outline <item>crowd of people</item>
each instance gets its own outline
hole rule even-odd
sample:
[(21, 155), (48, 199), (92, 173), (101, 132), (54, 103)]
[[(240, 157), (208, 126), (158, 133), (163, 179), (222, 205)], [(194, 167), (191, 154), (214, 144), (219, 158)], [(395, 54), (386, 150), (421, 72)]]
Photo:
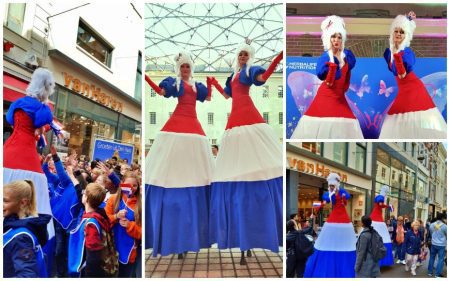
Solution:
[[(435, 218), (427, 221), (425, 225), (421, 219), (411, 221), (405, 216), (392, 217), (385, 221), (392, 244), (392, 254), (396, 260), (395, 264), (404, 265), (405, 272), (410, 272), (413, 277), (417, 275), (416, 269), (427, 261), (427, 257), (429, 254), (428, 267), (428, 277), (443, 277), (443, 268), (446, 263), (446, 248), (447, 236), (446, 213), (437, 213)], [(320, 227), (314, 223), (315, 216), (311, 215), (310, 220), (300, 219), (297, 214), (292, 214), (286, 226), (287, 230), (286, 242), (287, 264), (287, 277), (303, 277), (308, 258), (312, 255), (314, 242), (320, 234)], [(358, 238), (356, 246), (356, 259), (355, 268), (356, 278), (380, 277), (381, 258), (374, 257), (382, 246), (373, 249), (375, 243), (372, 239), (379, 235), (373, 226), (373, 222), (370, 216), (363, 216), (360, 221), (361, 227), (354, 233)], [(383, 257), (389, 253), (384, 253)]]
[(45, 69), (39, 68), (33, 74), (32, 79), (26, 91), (26, 96), (15, 101), (8, 110), (6, 119), (14, 128), (13, 133), (4, 144), (3, 209), (3, 273), (5, 277), (140, 277), (141, 268), (141, 170), (137, 163), (129, 164), (127, 160), (121, 159), (117, 150), (106, 162), (99, 159), (91, 161), (85, 156), (78, 157), (77, 152), (71, 151), (67, 156), (59, 157), (55, 146), (50, 146), (50, 155), (39, 155), (37, 147), (47, 126), (51, 127), (58, 138), (61, 128), (54, 123), (52, 114), (48, 104), (48, 98), (54, 91), (55, 84), (52, 73)]

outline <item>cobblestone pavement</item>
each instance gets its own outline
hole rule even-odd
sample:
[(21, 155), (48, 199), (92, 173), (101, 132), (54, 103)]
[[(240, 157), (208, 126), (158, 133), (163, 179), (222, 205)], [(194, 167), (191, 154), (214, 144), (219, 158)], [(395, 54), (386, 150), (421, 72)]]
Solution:
[[(381, 278), (390, 278), (394, 277), (395, 278), (432, 278), (428, 276), (427, 277), (427, 272), (429, 256), (428, 254), (427, 260), (421, 266), (417, 267), (416, 272), (417, 276), (413, 276), (412, 277), (411, 272), (406, 272), (405, 270), (405, 266), (402, 264), (395, 264), (390, 267), (385, 267), (381, 268)], [(444, 263), (443, 276), (447, 276), (446, 268), (447, 270), (447, 268), (445, 264)], [(434, 261), (437, 261), (437, 257), (436, 260)]]
[(274, 253), (270, 251), (259, 249), (252, 249), (252, 257), (246, 257), (247, 265), (240, 265), (241, 253), (239, 249), (234, 249), (220, 250), (214, 247), (207, 249), (203, 249), (198, 253), (188, 252), (183, 259), (178, 259), (178, 255), (171, 255), (163, 257), (160, 256), (156, 257), (151, 256), (151, 249), (145, 251), (145, 277), (157, 277), (161, 278), (168, 277), (172, 278), (183, 277), (213, 277), (217, 278), (224, 277), (229, 277), (233, 278), (238, 277), (272, 277), (282, 277), (283, 273), (283, 249), (280, 247), (279, 253)]

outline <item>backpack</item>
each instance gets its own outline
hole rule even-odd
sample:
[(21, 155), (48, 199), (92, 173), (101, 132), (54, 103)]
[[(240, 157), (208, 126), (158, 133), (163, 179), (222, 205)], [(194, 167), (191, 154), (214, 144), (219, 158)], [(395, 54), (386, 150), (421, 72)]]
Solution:
[(387, 250), (385, 246), (384, 245), (382, 237), (379, 234), (375, 229), (370, 230), (371, 236), (369, 247), (369, 251), (373, 254), (372, 255), (375, 261), (378, 261), (382, 259), (386, 256), (387, 252)]
[(100, 255), (103, 262), (101, 269), (105, 272), (108, 277), (118, 277), (119, 261), (118, 253), (116, 250), (114, 240), (114, 236), (113, 231), (107, 232), (102, 228), (98, 224), (96, 220), (92, 218), (95, 222), (101, 231), (100, 235), (103, 246)]
[(306, 260), (313, 253), (314, 249), (313, 243), (305, 236), (306, 235), (298, 231), (298, 234), (295, 241), (295, 250), (296, 258), (300, 260)]

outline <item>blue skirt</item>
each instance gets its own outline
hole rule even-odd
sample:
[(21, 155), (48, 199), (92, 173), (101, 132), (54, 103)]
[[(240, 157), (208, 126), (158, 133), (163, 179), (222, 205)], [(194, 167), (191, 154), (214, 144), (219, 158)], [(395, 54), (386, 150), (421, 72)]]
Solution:
[(151, 185), (146, 185), (146, 207), (150, 213), (150, 218), (146, 217), (146, 239), (150, 239), (145, 244), (153, 247), (153, 256), (161, 255), (178, 254), (187, 251), (197, 252), (202, 248), (206, 248), (210, 247), (208, 232), (208, 221), (210, 190), (210, 186), (198, 187), (176, 188), (167, 188)]
[(385, 246), (387, 250), (387, 254), (386, 255), (383, 259), (379, 261), (380, 267), (385, 266), (390, 266), (394, 264), (394, 258), (392, 252), (392, 243), (384, 243), (384, 247)]
[(314, 253), (308, 259), (306, 265), (304, 276), (306, 278), (355, 278), (355, 272), (354, 268), (356, 263), (356, 251), (323, 251), (314, 249)]
[(243, 251), (254, 248), (262, 248), (277, 252), (282, 245), (283, 225), (283, 220), (282, 216), (283, 212), (283, 181), (281, 176), (270, 180), (238, 182), (213, 182), (211, 191), (210, 234), (210, 239), (212, 243), (217, 243), (220, 249), (231, 248), (239, 248)]

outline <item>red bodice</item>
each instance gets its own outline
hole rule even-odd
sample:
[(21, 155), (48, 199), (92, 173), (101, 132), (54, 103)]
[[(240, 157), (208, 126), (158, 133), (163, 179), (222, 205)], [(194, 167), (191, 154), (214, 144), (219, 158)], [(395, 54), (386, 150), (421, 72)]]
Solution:
[(265, 123), (265, 121), (253, 103), (249, 93), (250, 89), (250, 86), (242, 84), (239, 80), (240, 73), (236, 73), (234, 78), (231, 82), (232, 100), (232, 107), (231, 111), (230, 116), (227, 123), (226, 129), (230, 129), (234, 127), (257, 124), (258, 123)]
[(435, 107), (435, 105), (427, 90), (421, 80), (416, 76), (414, 72), (409, 72), (403, 79), (399, 79), (397, 75), (396, 77), (398, 88), (398, 93), (395, 99), (393, 104), (387, 113), (391, 115), (395, 114), (411, 112), (420, 111), (424, 111)]
[(375, 204), (371, 214), (370, 217), (372, 220), (373, 221), (381, 222), (385, 221), (383, 219), (382, 210), (387, 206), (383, 204), (385, 203), (373, 203)]
[(183, 81), (184, 85), (184, 92), (182, 96), (178, 97), (178, 103), (172, 115), (161, 130), (161, 131), (181, 133), (189, 133), (194, 134), (205, 135), (201, 125), (197, 118), (196, 107), (197, 94), (192, 88), (192, 86)]
[(338, 192), (335, 195), (335, 203), (333, 206), (332, 212), (331, 213), (327, 220), (327, 223), (347, 223), (351, 222), (346, 210), (346, 199), (342, 199)]
[(14, 129), (12, 134), (4, 144), (3, 152), (4, 154), (3, 159), (5, 168), (16, 169), (43, 173), (39, 155), (36, 149), (35, 129), (32, 119), (21, 109), (15, 111), (14, 116)]
[(341, 75), (340, 79), (334, 81), (334, 83), (331, 87), (327, 86), (325, 81), (321, 84), (315, 97), (312, 103), (309, 107), (305, 113), (305, 115), (316, 117), (336, 117), (356, 119), (356, 118), (350, 108), (345, 97), (345, 94), (349, 87), (350, 76), (350, 72), (348, 69), (348, 64), (347, 62), (341, 70)]

